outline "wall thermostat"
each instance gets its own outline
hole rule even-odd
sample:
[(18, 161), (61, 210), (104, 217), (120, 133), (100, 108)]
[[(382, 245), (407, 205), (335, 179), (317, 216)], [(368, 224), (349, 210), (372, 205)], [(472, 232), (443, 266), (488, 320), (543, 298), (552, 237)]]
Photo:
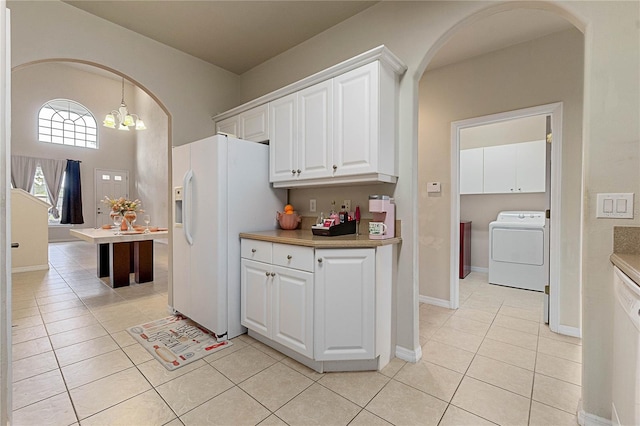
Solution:
[(427, 185), (427, 192), (430, 193), (440, 193), (441, 191), (441, 183), (439, 182), (428, 182)]

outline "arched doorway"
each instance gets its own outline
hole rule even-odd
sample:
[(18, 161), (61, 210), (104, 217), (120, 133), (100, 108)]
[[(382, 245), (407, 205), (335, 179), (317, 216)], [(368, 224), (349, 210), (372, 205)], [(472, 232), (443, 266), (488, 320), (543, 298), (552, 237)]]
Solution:
[[(459, 31), (471, 34), (474, 26), (482, 27), (482, 20), (490, 20), (497, 15), (521, 14), (529, 10), (527, 4), (502, 4), (472, 16), (450, 29), (427, 54), (423, 62), (423, 71), (419, 94), (420, 111), (419, 116), (418, 178), (419, 186), (418, 227), (419, 231), (420, 301), (457, 309), (457, 278), (452, 272), (456, 266), (456, 219), (450, 216), (460, 205), (457, 183), (451, 174), (451, 164), (456, 160), (451, 149), (451, 122), (486, 115), (562, 101), (560, 93), (554, 98), (551, 89), (545, 100), (532, 94), (535, 90), (520, 83), (522, 89), (512, 90), (510, 84), (518, 84), (526, 73), (516, 71), (518, 60), (523, 65), (526, 55), (533, 56), (538, 48), (529, 41), (523, 41), (527, 54), (511, 61), (491, 63), (491, 56), (498, 57), (498, 53), (481, 52), (475, 59), (465, 58), (465, 63), (449, 64), (429, 70), (428, 65), (433, 61), (438, 62), (438, 55), (446, 52), (448, 43)], [(581, 57), (571, 65), (580, 98), (571, 108), (569, 130), (578, 132), (569, 136), (572, 165), (566, 165), (568, 157), (564, 157), (566, 177), (573, 183), (563, 186), (563, 194), (569, 197), (568, 208), (561, 216), (562, 223), (580, 223), (581, 191), (580, 180), (582, 165), (575, 162), (581, 157), (582, 83), (583, 63)], [(560, 331), (572, 335), (580, 335), (580, 304), (574, 302), (580, 300), (580, 265), (569, 260), (564, 246), (558, 256), (560, 274), (564, 283), (573, 280), (576, 286), (563, 290), (565, 297), (559, 302), (562, 307), (569, 305), (560, 317)], [(574, 241), (571, 251), (580, 250), (580, 227), (571, 227), (560, 232), (564, 241)], [(542, 10), (535, 10), (536, 14), (545, 13), (555, 19), (576, 21), (556, 7), (545, 3)], [(572, 23), (566, 31), (573, 31), (571, 43), (582, 51), (585, 39)], [(441, 182), (443, 190), (441, 194), (429, 194), (426, 190), (426, 182)], [(439, 83), (439, 90), (427, 94), (423, 83), (431, 77)], [(511, 50), (511, 55), (516, 58), (516, 46), (505, 46), (501, 50)], [(440, 125), (435, 135), (432, 130), (439, 120)], [(493, 67), (493, 75), (489, 75)]]
[[(14, 112), (13, 129), (14, 142), (12, 152), (19, 155), (45, 155), (57, 158), (75, 158), (83, 161), (83, 198), (85, 227), (101, 226), (99, 215), (102, 197), (94, 181), (94, 169), (126, 170), (130, 175), (129, 196), (143, 200), (145, 209), (162, 227), (168, 223), (169, 187), (168, 179), (171, 150), (171, 115), (164, 104), (144, 86), (123, 73), (97, 63), (63, 59), (35, 61), (13, 68), (13, 108)], [(32, 134), (35, 123), (32, 110), (47, 97), (57, 97), (62, 96), (79, 98), (89, 107), (98, 122), (98, 150), (80, 150), (65, 146), (45, 146), (38, 144)], [(147, 125), (147, 130), (123, 132), (103, 127), (99, 124), (107, 113), (117, 108), (121, 99), (121, 83), (124, 98), (131, 111), (144, 118)], [(61, 241), (69, 238), (68, 230), (53, 226), (50, 229), (50, 241)]]

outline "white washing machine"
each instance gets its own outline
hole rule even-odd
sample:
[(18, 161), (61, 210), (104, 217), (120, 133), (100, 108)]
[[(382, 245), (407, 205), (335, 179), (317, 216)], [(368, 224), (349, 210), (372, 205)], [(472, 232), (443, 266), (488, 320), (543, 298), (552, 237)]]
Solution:
[(548, 233), (545, 224), (545, 213), (540, 211), (505, 211), (499, 213), (496, 221), (489, 223), (489, 283), (543, 292), (548, 280)]

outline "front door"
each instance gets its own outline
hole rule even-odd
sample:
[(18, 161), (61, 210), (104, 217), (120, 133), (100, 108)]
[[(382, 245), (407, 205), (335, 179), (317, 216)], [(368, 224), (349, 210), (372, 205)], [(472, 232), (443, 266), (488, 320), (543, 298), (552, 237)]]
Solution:
[(96, 227), (100, 227), (107, 224), (111, 224), (111, 219), (109, 215), (110, 211), (108, 206), (103, 203), (105, 196), (111, 199), (122, 197), (129, 198), (129, 180), (128, 171), (122, 170), (95, 169), (95, 176), (96, 218)]

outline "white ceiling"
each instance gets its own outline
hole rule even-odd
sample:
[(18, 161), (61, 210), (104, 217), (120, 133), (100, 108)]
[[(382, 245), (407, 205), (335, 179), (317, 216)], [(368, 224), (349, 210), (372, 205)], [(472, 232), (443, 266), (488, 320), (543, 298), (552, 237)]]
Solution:
[[(297, 45), (373, 5), (377, 1), (329, 1), (325, 0), (281, 1), (265, 0), (261, 1), (167, 0), (62, 0), (69, 4), (237, 74), (241, 74), (267, 60)], [(433, 69), (571, 28), (571, 24), (553, 13), (534, 9), (522, 9), (502, 12), (481, 19), (455, 32), (452, 38), (443, 46), (430, 63), (428, 69)]]

